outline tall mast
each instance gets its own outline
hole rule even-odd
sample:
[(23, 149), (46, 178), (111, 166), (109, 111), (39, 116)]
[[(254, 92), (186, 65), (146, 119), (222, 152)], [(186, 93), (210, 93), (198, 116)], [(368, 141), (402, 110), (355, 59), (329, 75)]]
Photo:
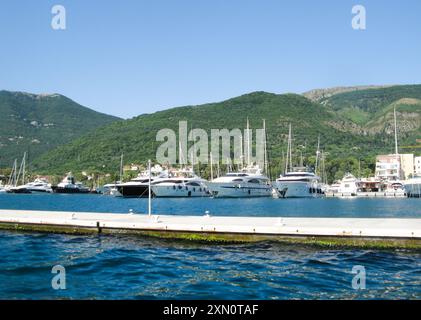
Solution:
[(318, 137), (318, 142), (316, 154), (315, 170), (315, 174), (317, 175), (319, 163), (320, 147), (320, 134)]
[(250, 136), (249, 121), (248, 116), (247, 119), (247, 130), (246, 128), (247, 136), (247, 165), (250, 165), (251, 152), (250, 148), (251, 148), (250, 140)]
[(26, 167), (26, 152), (24, 152), (23, 161), (22, 159), (23, 165), (22, 180), (22, 185), (25, 185), (25, 181)]
[[(292, 128), (290, 123), (289, 126), (289, 131), (288, 140), (287, 157), (285, 169), (285, 173), (289, 172), (290, 171), (292, 171), (292, 137), (291, 139), (292, 133)], [(289, 171), (288, 170), (288, 164), (289, 166)]]
[(395, 155), (397, 156), (399, 155), (398, 150), (398, 145), (397, 130), (397, 126), (396, 111), (396, 107), (394, 107), (394, 119), (395, 135)]
[(265, 174), (268, 174), (268, 168), (267, 153), (267, 149), (266, 132), (266, 126), (265, 119), (263, 119), (263, 123), (264, 137), (264, 170)]
[(122, 181), (123, 177), (122, 179), (123, 176), (123, 156), (125, 155), (121, 154), (120, 165), (120, 184), (123, 180)]
[(213, 162), (212, 151), (210, 154), (210, 168), (211, 178), (211, 182), (213, 179)]
[(148, 215), (151, 216), (151, 160), (148, 160), (148, 169), (149, 173), (148, 190)]

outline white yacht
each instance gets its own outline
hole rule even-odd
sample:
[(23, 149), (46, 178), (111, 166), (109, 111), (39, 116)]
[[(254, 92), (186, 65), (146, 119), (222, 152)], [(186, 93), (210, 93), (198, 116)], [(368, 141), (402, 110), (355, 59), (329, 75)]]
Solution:
[(312, 172), (300, 171), (295, 171), (286, 173), (282, 176), (276, 180), (276, 188), (280, 196), (284, 198), (292, 198), (321, 197), (324, 193), (321, 187), (320, 182), (320, 178)]
[(360, 190), (360, 180), (350, 173), (346, 173), (344, 177), (340, 182), (340, 185), (337, 191), (338, 195), (345, 197), (350, 197), (357, 196), (357, 192), (361, 191)]
[(205, 183), (207, 181), (195, 175), (192, 169), (183, 169), (181, 170), (173, 171), (169, 173), (169, 177), (165, 179), (161, 179), (153, 182), (151, 187), (153, 194), (157, 197), (206, 197), (211, 195)]
[(41, 178), (38, 178), (33, 181), (34, 182), (27, 183), (27, 184), (22, 187), (24, 187), (29, 191), (33, 193), (33, 192), (38, 193), (36, 192), (45, 193), (52, 193), (53, 191), (50, 183), (45, 179)]
[(3, 185), (1, 181), (0, 182), (0, 193), (6, 193), (6, 190), (4, 185)]
[[(292, 160), (292, 134), (291, 123), (289, 126), (288, 143), (287, 156), (285, 166), (285, 173), (278, 178), (275, 183), (275, 188), (278, 194), (278, 197), (287, 198), (312, 198), (324, 196), (325, 187), (321, 182), (321, 178), (313, 172), (310, 172), (307, 168), (303, 166), (303, 160), (301, 156), (301, 167), (293, 167)], [(320, 139), (319, 137), (316, 155), (316, 170), (317, 172), (320, 153)]]
[(249, 166), (238, 172), (231, 172), (223, 176), (206, 183), (211, 193), (214, 197), (231, 197), (235, 198), (246, 197), (267, 197), (272, 196), (272, 186), (269, 178), (262, 174), (261, 169), (257, 166)]
[(421, 198), (421, 176), (419, 175), (415, 175), (414, 177), (408, 180), (404, 183), (404, 186), (406, 194), (408, 197)]
[(9, 187), (6, 192), (13, 193), (52, 193), (53, 191), (52, 187), (51, 186), (46, 180), (46, 179), (41, 178), (37, 178), (32, 182), (30, 182), (26, 184), (14, 187)]

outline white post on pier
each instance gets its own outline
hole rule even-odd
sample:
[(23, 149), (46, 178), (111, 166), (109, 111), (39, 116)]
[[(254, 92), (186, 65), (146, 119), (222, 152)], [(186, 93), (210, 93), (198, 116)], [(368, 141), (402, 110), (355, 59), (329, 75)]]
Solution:
[(151, 216), (151, 160), (148, 160), (148, 170), (149, 174), (148, 189), (148, 216)]

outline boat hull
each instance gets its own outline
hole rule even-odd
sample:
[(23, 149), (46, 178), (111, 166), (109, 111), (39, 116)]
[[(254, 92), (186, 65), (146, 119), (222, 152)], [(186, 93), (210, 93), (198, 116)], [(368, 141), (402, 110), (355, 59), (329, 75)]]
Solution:
[(75, 188), (66, 188), (56, 187), (52, 187), (54, 193), (65, 194), (85, 194), (90, 193), (90, 190), (87, 190)]
[(263, 197), (268, 197), (272, 196), (272, 186), (266, 185), (244, 184), (219, 183), (218, 183), (210, 182), (207, 185), (211, 194), (218, 199), (223, 197), (228, 198), (240, 198)]
[[(148, 185), (131, 185), (127, 186), (117, 186), (117, 189), (120, 194), (124, 197), (145, 197), (147, 198), (149, 194), (149, 189)], [(152, 194), (153, 196), (153, 192), (152, 190)]]
[(282, 182), (284, 181), (276, 181), (276, 189), (281, 197), (286, 198), (311, 198), (322, 197), (323, 195), (321, 188), (317, 187), (308, 182), (294, 181)]
[(152, 191), (156, 197), (209, 197), (210, 193), (205, 187), (193, 186), (166, 186), (160, 185), (158, 186), (152, 186)]

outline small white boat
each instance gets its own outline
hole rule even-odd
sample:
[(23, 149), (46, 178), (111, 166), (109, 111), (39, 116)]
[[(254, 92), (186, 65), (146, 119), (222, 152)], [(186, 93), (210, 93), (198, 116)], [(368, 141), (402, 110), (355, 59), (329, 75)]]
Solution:
[(272, 196), (272, 190), (273, 188), (268, 177), (262, 174), (261, 169), (257, 166), (249, 166), (238, 172), (232, 172), (228, 173), (224, 176), (217, 178), (210, 182), (205, 182), (209, 190), (213, 196), (218, 198), (223, 197), (241, 198), (246, 197), (268, 197)]

